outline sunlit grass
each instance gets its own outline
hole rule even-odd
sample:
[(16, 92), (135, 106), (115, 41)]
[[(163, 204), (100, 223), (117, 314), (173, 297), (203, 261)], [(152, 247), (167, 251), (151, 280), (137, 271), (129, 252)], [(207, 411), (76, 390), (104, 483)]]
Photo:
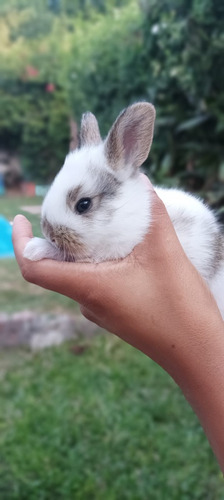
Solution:
[[(186, 500), (223, 500), (223, 480), (211, 450), (197, 419), (178, 388), (166, 373), (145, 356), (108, 334), (84, 341), (84, 348), (78, 357), (69, 344), (36, 354), (23, 350), (0, 351), (0, 399), (1, 403), (0, 422), (0, 499), (5, 500)], [(1, 259), (0, 264), (0, 312), (13, 312), (26, 309), (37, 311), (73, 310), (76, 306), (73, 301), (25, 282), (14, 259)], [(33, 199), (0, 199), (0, 212), (10, 220), (16, 213), (21, 212), (20, 207), (29, 204), (37, 205), (39, 200)], [(35, 235), (39, 234), (39, 216), (26, 214), (33, 224)]]
[(22, 209), (22, 207), (31, 205), (38, 206), (42, 204), (43, 199), (40, 197), (9, 197), (4, 196), (0, 198), (0, 214), (6, 217), (11, 222), (15, 216), (19, 213), (25, 215), (30, 221), (32, 223), (35, 236), (41, 236), (40, 223), (40, 216), (32, 214)]
[(74, 356), (71, 346), (48, 350), (37, 355), (26, 353), (18, 354), (16, 359), (4, 357), (0, 390), (1, 404), (1, 417), (0, 454), (1, 458), (0, 487), (0, 497), (5, 500), (74, 499), (87, 500), (115, 500), (119, 499), (142, 500), (223, 500), (223, 479), (198, 421), (177, 387), (166, 373), (145, 356), (108, 334), (107, 338), (98, 337), (89, 341), (82, 355)]
[[(28, 309), (40, 311), (55, 311), (68, 309), (73, 311), (76, 307), (75, 303), (69, 299), (56, 293), (45, 290), (26, 282), (22, 277), (15, 259), (0, 259), (0, 312), (12, 313), (21, 310)], [(25, 197), (0, 197), (0, 214), (4, 216), (11, 222), (16, 214), (20, 213), (26, 216), (32, 224), (34, 236), (41, 236), (40, 223), (40, 216), (28, 213), (20, 208), (31, 205), (41, 205), (43, 199), (39, 197), (29, 198)]]

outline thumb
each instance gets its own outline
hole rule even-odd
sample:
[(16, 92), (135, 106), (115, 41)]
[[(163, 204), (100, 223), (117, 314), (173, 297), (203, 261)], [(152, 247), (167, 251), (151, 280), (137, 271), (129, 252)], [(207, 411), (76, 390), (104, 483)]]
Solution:
[(160, 252), (165, 248), (166, 252), (171, 244), (173, 249), (175, 245), (180, 246), (174, 227), (170, 218), (166, 207), (159, 195), (160, 191), (153, 187), (149, 179), (143, 174), (144, 180), (145, 183), (146, 181), (149, 192), (149, 197), (150, 203), (149, 207), (150, 213), (150, 219), (149, 228), (143, 242), (139, 244), (136, 248), (138, 252), (142, 250), (148, 254), (149, 250), (152, 256), (152, 252), (156, 253)]
[(97, 272), (96, 265), (92, 264), (63, 262), (47, 259), (34, 262), (24, 258), (23, 254), (25, 246), (32, 237), (32, 227), (29, 221), (23, 215), (17, 215), (14, 220), (13, 227), (13, 242), (16, 258), (22, 274), (25, 280), (50, 290), (55, 291), (71, 298), (81, 303), (85, 300), (89, 293), (94, 289), (94, 285), (97, 281)]

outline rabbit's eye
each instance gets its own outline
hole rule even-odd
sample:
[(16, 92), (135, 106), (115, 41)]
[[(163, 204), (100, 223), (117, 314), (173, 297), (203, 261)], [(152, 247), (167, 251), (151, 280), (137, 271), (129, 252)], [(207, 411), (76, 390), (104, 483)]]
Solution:
[(81, 214), (85, 212), (90, 208), (91, 204), (92, 203), (90, 198), (81, 198), (77, 203), (75, 207), (76, 211), (80, 214)]

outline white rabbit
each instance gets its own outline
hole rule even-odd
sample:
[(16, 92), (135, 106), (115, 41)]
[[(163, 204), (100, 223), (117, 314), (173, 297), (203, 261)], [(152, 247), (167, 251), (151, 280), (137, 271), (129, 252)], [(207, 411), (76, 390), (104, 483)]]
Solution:
[[(120, 113), (104, 142), (101, 138), (96, 117), (91, 113), (85, 113), (82, 118), (80, 134), (80, 148), (68, 154), (62, 168), (56, 177), (43, 202), (41, 219), (42, 231), (46, 239), (34, 238), (28, 243), (24, 251), (24, 256), (31, 260), (50, 259), (73, 261), (97, 262), (125, 257), (144, 237), (151, 224), (151, 213), (150, 194), (139, 169), (148, 156), (152, 141), (155, 116), (155, 108), (145, 101), (131, 105)], [(224, 236), (214, 214), (198, 199), (177, 189), (155, 188), (158, 194), (165, 204), (179, 239), (188, 257), (209, 285), (215, 297), (221, 312), (224, 318)]]

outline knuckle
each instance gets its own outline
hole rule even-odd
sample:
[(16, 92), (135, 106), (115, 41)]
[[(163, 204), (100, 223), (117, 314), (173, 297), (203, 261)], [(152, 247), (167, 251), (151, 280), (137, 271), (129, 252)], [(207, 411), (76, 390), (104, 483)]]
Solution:
[(35, 276), (33, 268), (28, 262), (24, 262), (21, 266), (21, 273), (26, 282), (34, 283), (35, 281)]
[(84, 306), (81, 305), (80, 308), (81, 314), (88, 320), (95, 323), (96, 321), (96, 319), (94, 315), (89, 309)]

